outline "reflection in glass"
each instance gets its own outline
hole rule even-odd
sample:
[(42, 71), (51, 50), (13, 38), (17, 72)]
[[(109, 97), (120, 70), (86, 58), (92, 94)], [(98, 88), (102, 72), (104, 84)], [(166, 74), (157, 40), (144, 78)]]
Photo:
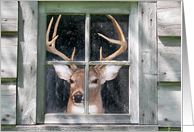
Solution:
[[(92, 114), (104, 114), (108, 113), (111, 114), (129, 114), (129, 77), (129, 72), (128, 67), (124, 66), (123, 67), (119, 66), (107, 66), (103, 69), (101, 69), (99, 73), (94, 71), (91, 67), (90, 71), (89, 86), (89, 113)], [(114, 74), (116, 71), (117, 75)]]
[[(77, 71), (72, 72), (70, 68), (68, 66), (64, 65), (55, 65), (54, 67), (52, 66), (46, 66), (46, 106), (45, 113), (59, 113), (78, 114), (84, 114), (84, 94), (85, 82), (84, 77), (85, 79), (85, 74), (84, 67), (78, 67)], [(64, 74), (62, 73), (67, 72)]]
[[(68, 57), (71, 58), (71, 54), (75, 46), (76, 50), (74, 60), (77, 61), (84, 61), (85, 53), (85, 16), (83, 15), (62, 15), (60, 20), (59, 23), (57, 31), (57, 35), (59, 35), (59, 36), (56, 41), (56, 49), (63, 53), (64, 54)], [(54, 29), (54, 26), (57, 19), (59, 15), (47, 15), (47, 27), (52, 17), (54, 17), (54, 18), (50, 33), (50, 40), (51, 40)], [(53, 59), (58, 60), (62, 60), (60, 57), (51, 53), (47, 52), (46, 59), (46, 61), (50, 61)]]
[[(108, 56), (118, 50), (120, 46), (109, 42), (97, 34), (98, 33), (100, 33), (110, 38), (114, 39), (119, 40), (119, 37), (117, 32), (111, 20), (105, 15), (91, 15), (91, 55), (90, 57), (91, 61), (99, 61), (99, 57), (100, 53), (99, 52), (101, 46), (102, 48), (102, 55), (104, 58)], [(118, 23), (120, 26), (122, 30), (126, 40), (128, 43), (128, 22), (129, 16), (127, 15), (112, 15)], [(128, 60), (128, 52), (127, 50), (119, 56), (118, 56), (113, 60), (120, 60), (120, 61), (124, 60)]]

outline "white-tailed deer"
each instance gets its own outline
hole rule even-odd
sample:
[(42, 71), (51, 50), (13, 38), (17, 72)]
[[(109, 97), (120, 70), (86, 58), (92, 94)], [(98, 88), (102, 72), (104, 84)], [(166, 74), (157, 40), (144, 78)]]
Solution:
[[(84, 112), (84, 103), (85, 75), (85, 69), (80, 69), (79, 67), (78, 69), (76, 65), (70, 65), (70, 67), (69, 67), (65, 65), (54, 65), (55, 70), (59, 78), (62, 79), (67, 80), (70, 84), (70, 95), (67, 106), (66, 113), (81, 114), (85, 113)], [(107, 65), (105, 66), (101, 65), (97, 65), (93, 67), (90, 67), (89, 72), (89, 113), (92, 114), (96, 114), (103, 113), (103, 107), (101, 93), (100, 86), (106, 82), (106, 80), (110, 80), (114, 79), (117, 75), (121, 66), (113, 66)], [(97, 34), (99, 35), (107, 40), (112, 43), (120, 45), (120, 48), (115, 52), (109, 56), (105, 58), (102, 57), (102, 46), (100, 49), (100, 61), (106, 61), (111, 60), (122, 53), (127, 49), (127, 43), (123, 34), (122, 30), (117, 22), (111, 15), (107, 15), (108, 18), (111, 19), (117, 31), (119, 36), (119, 40), (110, 39), (103, 35), (99, 33)], [(50, 21), (46, 34), (46, 50), (61, 57), (62, 58), (67, 61), (73, 61), (75, 53), (75, 47), (72, 53), (71, 58), (69, 58), (55, 48), (55, 42), (58, 37), (58, 34), (56, 37), (56, 34), (59, 22), (61, 15), (59, 15), (55, 25), (54, 30), (51, 41), (49, 41), (49, 37), (50, 29), (53, 21), (53, 17)]]

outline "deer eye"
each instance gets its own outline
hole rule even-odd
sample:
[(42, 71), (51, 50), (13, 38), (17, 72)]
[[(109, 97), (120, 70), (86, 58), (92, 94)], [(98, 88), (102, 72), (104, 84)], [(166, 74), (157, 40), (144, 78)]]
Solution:
[(98, 81), (98, 79), (96, 79), (91, 82), (96, 84)]
[(71, 84), (74, 83), (74, 82), (71, 78), (70, 81)]

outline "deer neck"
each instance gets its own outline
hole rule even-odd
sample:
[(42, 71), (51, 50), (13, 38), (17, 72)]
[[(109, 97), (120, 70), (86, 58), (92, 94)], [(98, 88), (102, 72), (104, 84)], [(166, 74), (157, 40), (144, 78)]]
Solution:
[(91, 97), (93, 96), (90, 96), (89, 101), (89, 113), (92, 114), (96, 114), (103, 113), (103, 103), (102, 102), (101, 93), (100, 92), (96, 94), (98, 95)]

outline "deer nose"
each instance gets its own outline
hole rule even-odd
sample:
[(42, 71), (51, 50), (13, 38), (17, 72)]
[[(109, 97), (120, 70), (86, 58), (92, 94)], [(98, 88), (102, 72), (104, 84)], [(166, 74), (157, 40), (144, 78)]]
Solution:
[(82, 99), (83, 95), (79, 94), (80, 95), (75, 95), (74, 98), (75, 103), (82, 103), (80, 102), (84, 99)]

